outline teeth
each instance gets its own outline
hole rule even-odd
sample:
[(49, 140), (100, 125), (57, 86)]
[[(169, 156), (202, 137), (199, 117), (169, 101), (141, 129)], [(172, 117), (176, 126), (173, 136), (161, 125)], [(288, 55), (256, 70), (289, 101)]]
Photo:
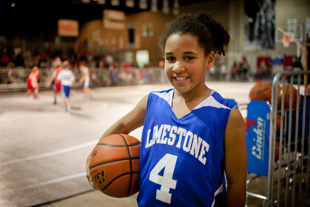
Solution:
[(177, 80), (185, 80), (187, 78), (185, 77), (176, 77)]

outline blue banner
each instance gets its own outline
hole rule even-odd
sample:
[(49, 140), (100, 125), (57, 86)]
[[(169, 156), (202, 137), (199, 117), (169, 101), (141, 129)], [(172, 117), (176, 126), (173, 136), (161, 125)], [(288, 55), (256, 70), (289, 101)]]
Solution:
[(270, 105), (266, 101), (262, 101), (252, 100), (247, 107), (246, 130), (247, 159), (247, 169), (248, 173), (252, 173), (263, 176), (267, 176), (268, 174), (269, 147), (269, 142), (270, 120), (267, 119), (267, 116), (270, 112)]

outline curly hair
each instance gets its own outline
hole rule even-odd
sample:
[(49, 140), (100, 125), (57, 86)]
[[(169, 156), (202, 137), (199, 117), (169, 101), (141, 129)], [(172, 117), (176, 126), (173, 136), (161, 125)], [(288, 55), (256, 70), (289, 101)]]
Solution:
[(201, 47), (205, 49), (205, 54), (209, 54), (212, 50), (217, 54), (221, 54), (225, 55), (224, 47), (228, 45), (230, 37), (227, 31), (222, 24), (215, 20), (212, 14), (203, 12), (201, 12), (195, 15), (187, 14), (182, 14), (175, 19), (170, 22), (166, 24), (164, 33), (160, 37), (159, 42), (159, 46), (162, 53), (164, 52), (165, 47), (167, 39), (173, 34), (190, 34), (198, 37), (198, 42)]

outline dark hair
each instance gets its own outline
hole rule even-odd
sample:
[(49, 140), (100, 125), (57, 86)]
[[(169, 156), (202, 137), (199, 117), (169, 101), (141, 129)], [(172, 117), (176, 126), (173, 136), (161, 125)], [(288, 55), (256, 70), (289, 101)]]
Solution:
[(203, 12), (201, 12), (195, 15), (187, 14), (182, 14), (175, 19), (170, 22), (166, 24), (164, 33), (160, 37), (159, 42), (159, 46), (162, 53), (164, 52), (166, 41), (172, 34), (190, 34), (198, 37), (198, 42), (205, 50), (206, 55), (213, 51), (217, 54), (221, 54), (225, 55), (224, 47), (228, 45), (230, 38), (229, 34), (226, 30), (222, 25), (222, 24), (215, 20), (212, 14)]
[(70, 66), (70, 62), (67, 60), (66, 59), (63, 63), (63, 67), (65, 68), (69, 68)]
[(79, 62), (80, 65), (87, 66), (87, 62), (83, 60)]

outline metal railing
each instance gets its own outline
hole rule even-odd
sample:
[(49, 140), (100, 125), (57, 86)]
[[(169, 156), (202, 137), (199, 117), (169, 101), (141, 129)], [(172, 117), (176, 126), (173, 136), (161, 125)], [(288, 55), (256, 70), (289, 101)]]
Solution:
[[(272, 83), (272, 93), (270, 107), (270, 113), (266, 115), (270, 121), (269, 139), (266, 144), (269, 144), (268, 171), (265, 181), (266, 188), (264, 193), (260, 194), (247, 191), (247, 195), (255, 197), (263, 200), (263, 206), (293, 206), (306, 206), (310, 205), (310, 161), (309, 157), (310, 145), (309, 136), (310, 138), (310, 94), (306, 93), (307, 84), (310, 76), (310, 71), (285, 71), (276, 74)], [(262, 177), (258, 175), (248, 179), (247, 184), (260, 177)]]

